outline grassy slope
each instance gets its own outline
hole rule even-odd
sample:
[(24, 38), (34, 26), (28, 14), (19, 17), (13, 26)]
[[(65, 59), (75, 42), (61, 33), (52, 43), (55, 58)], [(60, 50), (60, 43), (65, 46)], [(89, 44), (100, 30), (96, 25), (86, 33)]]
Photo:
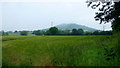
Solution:
[(106, 44), (106, 41), (111, 41), (106, 38), (111, 38), (108, 36), (25, 36), (5, 36), (7, 37), (3, 37), (3, 65), (6, 66), (104, 66), (115, 65), (119, 65), (117, 59), (112, 59), (108, 61), (107, 62), (106, 57), (104, 54), (105, 52), (104, 47), (108, 48), (114, 47), (112, 46), (117, 44), (116, 43), (113, 39), (110, 39), (114, 42), (107, 42)]

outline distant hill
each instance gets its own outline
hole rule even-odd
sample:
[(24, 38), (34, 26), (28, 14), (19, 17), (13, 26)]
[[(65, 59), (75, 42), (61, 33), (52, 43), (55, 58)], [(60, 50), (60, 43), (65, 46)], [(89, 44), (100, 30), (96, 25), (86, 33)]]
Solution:
[(71, 30), (75, 28), (76, 29), (84, 29), (82, 30), (87, 31), (92, 32), (98, 30), (96, 29), (82, 25), (80, 25), (73, 23), (69, 23), (71, 24), (61, 24), (54, 27), (56, 27), (61, 30)]
[[(84, 31), (93, 32), (97, 30), (97, 29), (89, 27), (83, 25), (79, 25), (74, 23), (69, 23), (71, 24), (61, 24), (54, 27), (56, 27), (60, 30), (66, 30), (79, 29), (83, 29)], [(50, 28), (47, 28), (42, 30), (46, 30), (45, 31), (49, 29)]]

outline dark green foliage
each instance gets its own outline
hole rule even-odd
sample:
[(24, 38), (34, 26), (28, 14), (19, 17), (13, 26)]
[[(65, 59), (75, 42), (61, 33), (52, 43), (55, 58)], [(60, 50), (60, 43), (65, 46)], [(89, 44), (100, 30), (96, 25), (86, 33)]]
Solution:
[(59, 32), (58, 28), (54, 27), (51, 27), (50, 29), (46, 31), (46, 34), (49, 35), (57, 35)]
[(99, 31), (95, 31), (94, 30), (93, 35), (99, 35), (101, 33)]
[(99, 30), (92, 32), (84, 32), (84, 35), (112, 35), (114, 33), (111, 31), (97, 31)]
[[(95, 19), (99, 21), (100, 21), (100, 25), (102, 22), (108, 23), (110, 22), (112, 23), (112, 27), (114, 34), (115, 34), (117, 35), (113, 35), (111, 38), (107, 37), (102, 39), (100, 43), (99, 43), (101, 47), (103, 50), (103, 52), (101, 52), (101, 56), (103, 56), (104, 60), (103, 59), (103, 63), (107, 63), (106, 62), (111, 65), (116, 66), (120, 65), (120, 63), (117, 62), (120, 62), (120, 58), (119, 60), (120, 54), (120, 44), (119, 46), (120, 38), (119, 40), (120, 36), (120, 32), (119, 34), (120, 30), (120, 1), (118, 2), (109, 1), (107, 2), (103, 2), (103, 3), (99, 1), (98, 5), (97, 2), (91, 6), (94, 10), (96, 8), (101, 4), (102, 4), (102, 8), (99, 8), (98, 12), (96, 14)], [(100, 31), (102, 32), (97, 31), (95, 32), (93, 33), (95, 34), (108, 35), (110, 34), (111, 36), (112, 32), (113, 31)], [(92, 0), (89, 0), (88, 3), (89, 3), (88, 6), (90, 6), (93, 2), (90, 1)]]
[(42, 35), (44, 33), (40, 30), (35, 30), (34, 32), (33, 30), (33, 34), (38, 35)]
[(78, 35), (78, 30), (76, 29), (72, 29), (72, 33), (70, 34), (74, 35)]
[(71, 31), (69, 30), (59, 30), (59, 34), (57, 35), (70, 35), (71, 33)]
[(72, 33), (70, 34), (75, 35), (83, 35), (84, 33), (83, 29), (72, 29)]
[(11, 31), (7, 32), (0, 32), (1, 36), (3, 33), (3, 36), (8, 36), (6, 35), (12, 36), (14, 36), (25, 35), (23, 36), (27, 35), (31, 36), (38, 35), (112, 35), (113, 33), (113, 31), (99, 31), (99, 30), (92, 32), (84, 32), (83, 29), (73, 29), (72, 31), (70, 30), (59, 30), (55, 28), (56, 29), (53, 28), (51, 29), (50, 29), (46, 31), (39, 30), (31, 31), (19, 31), (9, 32)]
[(28, 31), (20, 31), (20, 35), (28, 35)]
[(85, 32), (85, 35), (92, 35), (94, 33), (90, 32)]
[(111, 31), (101, 31), (100, 34), (103, 35), (112, 35), (114, 33)]
[(78, 29), (78, 33), (81, 35), (85, 34), (84, 33), (83, 29)]
[(9, 35), (8, 32), (1, 31), (2, 36), (8, 36)]
[(14, 30), (14, 33), (18, 33), (17, 29), (15, 32)]
[[(103, 63), (106, 63), (107, 61), (107, 63), (112, 65), (113, 66), (119, 66), (120, 64), (120, 63), (117, 62), (120, 62), (120, 58), (119, 60), (120, 54), (120, 47), (119, 43), (120, 39), (119, 40), (120, 36), (119, 34), (114, 34), (116, 35), (112, 35), (111, 37), (105, 37), (100, 39), (99, 42), (100, 47), (101, 45), (101, 50), (104, 50), (101, 52), (101, 56), (102, 56), (104, 60)], [(107, 42), (107, 43), (106, 44), (106, 42)]]
[(95, 31), (91, 34), (96, 35), (112, 35), (112, 31)]
[(112, 22), (112, 27), (115, 33), (120, 31), (120, 18), (118, 19), (116, 19), (116, 20)]
[[(119, 2), (107, 1), (106, 2), (101, 2), (101, 1), (97, 2), (95, 4), (92, 4), (93, 2), (91, 0), (87, 1), (88, 4), (88, 6), (91, 6), (93, 9), (96, 9), (97, 7), (99, 7), (99, 9), (98, 12), (96, 12), (96, 16), (95, 16), (95, 19), (96, 21), (100, 21), (100, 25), (102, 22), (109, 23), (110, 22), (112, 23), (112, 28), (114, 32), (119, 32), (120, 31), (120, 1)], [(100, 5), (102, 5), (102, 9)], [(92, 5), (91, 4), (92, 4)]]

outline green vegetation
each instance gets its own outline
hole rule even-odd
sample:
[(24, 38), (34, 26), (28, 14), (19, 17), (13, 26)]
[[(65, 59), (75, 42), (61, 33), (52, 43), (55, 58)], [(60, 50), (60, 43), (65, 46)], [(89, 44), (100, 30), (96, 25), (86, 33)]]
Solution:
[(28, 32), (26, 31), (20, 31), (20, 35), (28, 35)]
[(27, 36), (41, 35), (111, 35), (114, 33), (111, 31), (100, 31), (98, 30), (93, 32), (89, 32), (82, 30), (84, 29), (79, 29), (65, 30), (60, 30), (56, 27), (51, 27), (49, 30), (45, 31), (41, 30), (27, 31), (21, 31), (15, 32), (17, 31), (11, 32), (13, 31), (3, 32), (5, 31), (1, 32), (0, 31), (0, 36), (16, 36), (25, 35), (23, 36), (27, 35), (25, 36), (29, 35)]
[(34, 30), (32, 34), (39, 35), (43, 35), (43, 31), (39, 30)]
[[(2, 40), (0, 40), (2, 44), (2, 65), (5, 66), (120, 66), (120, 21), (120, 1), (118, 2), (109, 1), (107, 2), (101, 2), (93, 4), (94, 3), (89, 0), (87, 1), (89, 7), (90, 5), (93, 9), (99, 8), (98, 12), (96, 13), (95, 20), (101, 21), (100, 22), (100, 23), (104, 22), (107, 23), (111, 22), (113, 31), (99, 31), (95, 29), (90, 28), (83, 26), (73, 24), (69, 25), (68, 24), (66, 28), (66, 25), (62, 25), (62, 28), (58, 26), (49, 28), (49, 29), (44, 31), (40, 30), (30, 31), (22, 31), (8, 32), (0, 31), (0, 35), (3, 36)], [(48, 35), (78, 35), (76, 36), (46, 36)], [(85, 29), (90, 29), (89, 31), (85, 31)], [(16, 36), (9, 36), (7, 35), (12, 35), (14, 34)], [(42, 36), (33, 36), (35, 35), (44, 35)], [(21, 35), (27, 35), (25, 36), (19, 36)], [(79, 35), (85, 35), (83, 36), (77, 36)], [(65, 30), (68, 28), (69, 28), (69, 30)], [(89, 36), (84, 36), (86, 35), (91, 35)], [(78, 27), (82, 27), (82, 29), (80, 28)], [(1, 51), (0, 53), (1, 55)]]
[(94, 17), (96, 21), (100, 21), (100, 24), (104, 22), (105, 23), (111, 23), (112, 24), (112, 28), (114, 32), (120, 32), (120, 1), (109, 1), (111, 0), (107, 1), (102, 1), (102, 0), (97, 2), (95, 1), (89, 0), (85, 3), (88, 3), (88, 7), (89, 5), (92, 9), (96, 9), (97, 7), (98, 11), (95, 13), (95, 17)]
[(0, 31), (0, 36), (7, 36), (8, 34), (8, 32)]
[(83, 35), (84, 33), (83, 29), (80, 29), (76, 30), (78, 29), (73, 29), (71, 34), (74, 35)]
[[(120, 64), (119, 52), (120, 52), (118, 40), (120, 38), (116, 38), (116, 36), (113, 37), (113, 38), (110, 36), (4, 36), (2, 40), (3, 42), (3, 47), (2, 45), (3, 51), (2, 50), (3, 58), (3, 66), (119, 66)], [(116, 50), (113, 49), (116, 48)]]
[(48, 28), (50, 29), (46, 31), (46, 34), (49, 35), (55, 35), (59, 34), (59, 31), (57, 27), (50, 27), (52, 28)]

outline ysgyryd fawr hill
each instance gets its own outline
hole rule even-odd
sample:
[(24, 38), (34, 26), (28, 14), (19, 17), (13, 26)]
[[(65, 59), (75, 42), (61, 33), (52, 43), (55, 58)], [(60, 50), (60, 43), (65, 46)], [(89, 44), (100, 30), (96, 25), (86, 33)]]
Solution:
[[(54, 27), (56, 27), (60, 30), (66, 30), (79, 29), (83, 29), (84, 31), (93, 32), (97, 30), (97, 29), (86, 26), (82, 25), (80, 25), (73, 23), (69, 23), (71, 24), (61, 24)], [(46, 30), (48, 29), (44, 29), (42, 30)]]

